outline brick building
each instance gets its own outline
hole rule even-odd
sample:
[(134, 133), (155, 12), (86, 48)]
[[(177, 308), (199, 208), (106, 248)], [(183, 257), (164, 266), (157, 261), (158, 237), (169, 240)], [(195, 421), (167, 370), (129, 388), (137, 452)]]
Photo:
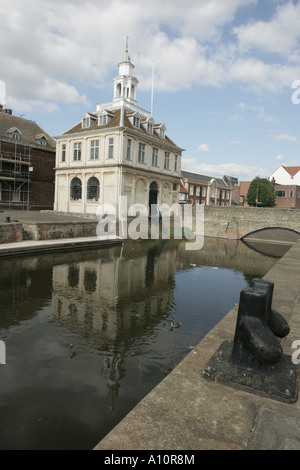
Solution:
[(217, 205), (222, 206), (231, 206), (231, 201), (232, 187), (227, 185), (222, 179), (198, 174), (186, 171), (182, 171), (182, 180), (188, 192), (188, 202), (192, 204)]
[[(294, 184), (280, 184), (274, 181), (273, 178), (272, 185), (273, 183), (276, 198), (275, 201), (276, 207), (281, 208), (291, 208), (300, 209), (300, 185)], [(242, 206), (249, 207), (247, 200), (247, 195), (251, 182), (252, 181), (241, 181), (238, 187), (234, 188), (236, 195), (232, 195), (239, 200), (239, 205)]]
[(55, 175), (54, 171), (55, 163), (55, 150), (56, 144), (54, 140), (34, 122), (14, 115), (10, 109), (4, 109), (0, 104), (0, 207), (12, 209), (53, 209), (54, 197), (54, 187)]

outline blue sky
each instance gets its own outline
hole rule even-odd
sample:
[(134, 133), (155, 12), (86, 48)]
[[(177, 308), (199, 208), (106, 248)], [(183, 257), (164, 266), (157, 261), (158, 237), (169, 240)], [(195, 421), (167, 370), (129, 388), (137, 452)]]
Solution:
[[(5, 106), (13, 109), (13, 113), (35, 121), (52, 136), (59, 135), (77, 123), (85, 111), (95, 111), (96, 104), (111, 101), (113, 97), (113, 79), (118, 73), (118, 64), (123, 56), (125, 45), (124, 36), (129, 35), (129, 51), (139, 83), (137, 98), (139, 107), (151, 110), (151, 96), (152, 68), (154, 60), (154, 97), (153, 116), (156, 122), (165, 123), (169, 137), (179, 146), (184, 148), (182, 169), (208, 175), (232, 175), (243, 181), (268, 176), (281, 164), (291, 166), (300, 165), (300, 104), (296, 104), (300, 95), (300, 1), (284, 0), (163, 0), (109, 0), (86, 1), (72, 0), (16, 0), (12, 3), (6, 0), (0, 0), (0, 83), (5, 83)], [(0, 86), (0, 98), (4, 90)]]

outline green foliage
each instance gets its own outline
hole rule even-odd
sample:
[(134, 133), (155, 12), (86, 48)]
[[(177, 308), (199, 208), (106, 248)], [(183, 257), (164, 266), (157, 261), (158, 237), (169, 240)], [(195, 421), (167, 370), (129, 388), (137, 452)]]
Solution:
[[(257, 177), (251, 183), (247, 195), (247, 201), (250, 206), (265, 207), (273, 207), (276, 205), (275, 200), (275, 193), (273, 185), (269, 180), (265, 178), (261, 178)], [(258, 198), (258, 204), (255, 202)]]

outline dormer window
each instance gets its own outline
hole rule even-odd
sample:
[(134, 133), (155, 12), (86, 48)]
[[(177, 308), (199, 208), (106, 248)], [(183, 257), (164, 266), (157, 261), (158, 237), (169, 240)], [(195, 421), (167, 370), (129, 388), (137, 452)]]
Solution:
[(133, 123), (134, 127), (135, 127), (139, 128), (140, 126), (140, 118), (138, 116), (134, 116), (133, 119)]
[(154, 121), (151, 117), (150, 119), (147, 119), (146, 123), (145, 121), (146, 131), (151, 134), (153, 133), (154, 125)]
[(86, 117), (88, 118), (84, 118), (82, 121), (82, 128), (86, 128), (90, 127), (90, 118)]
[(135, 113), (130, 116), (129, 117), (131, 122), (134, 127), (139, 128), (140, 128), (141, 121), (141, 117), (139, 113), (137, 112)]
[(104, 125), (108, 124), (112, 117), (112, 115), (106, 111), (102, 111), (99, 115), (98, 119), (98, 123), (100, 126), (104, 126)]
[(160, 125), (154, 127), (156, 127), (156, 131), (157, 131), (160, 138), (164, 139), (165, 138), (166, 126), (165, 128), (164, 124), (160, 124)]
[(45, 135), (43, 134), (39, 134), (35, 137), (35, 141), (36, 140), (38, 144), (46, 146), (47, 144), (47, 139)]
[(95, 120), (95, 118), (89, 114), (87, 113), (85, 113), (82, 118), (82, 128), (88, 128), (92, 125)]
[(20, 140), (21, 136), (21, 132), (15, 127), (8, 129), (7, 134), (8, 132), (9, 137), (16, 140)]

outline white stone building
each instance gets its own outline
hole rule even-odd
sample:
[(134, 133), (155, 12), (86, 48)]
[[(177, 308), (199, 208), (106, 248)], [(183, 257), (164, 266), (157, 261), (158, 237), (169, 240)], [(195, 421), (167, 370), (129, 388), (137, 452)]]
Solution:
[(138, 107), (136, 96), (138, 81), (133, 75), (133, 67), (127, 49), (122, 61), (119, 65), (119, 74), (113, 79), (114, 93), (112, 102), (97, 105), (95, 112), (87, 112), (81, 117), (81, 121), (71, 129), (57, 137), (56, 158), (55, 199), (54, 210), (59, 212), (74, 213), (95, 214), (99, 204), (113, 204), (117, 209), (121, 196), (127, 196), (128, 207), (134, 203), (142, 203), (148, 208), (150, 204), (161, 203), (171, 204), (179, 202), (182, 149), (167, 137), (165, 124), (155, 122), (150, 112)]

